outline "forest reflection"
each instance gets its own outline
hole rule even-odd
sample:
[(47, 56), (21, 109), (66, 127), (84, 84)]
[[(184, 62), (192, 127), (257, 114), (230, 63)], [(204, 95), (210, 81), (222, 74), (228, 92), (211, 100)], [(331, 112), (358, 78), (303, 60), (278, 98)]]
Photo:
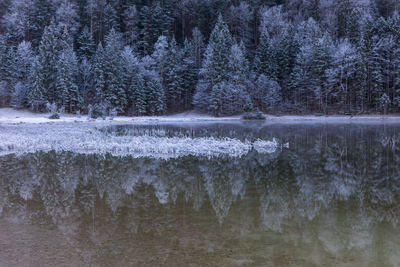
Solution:
[[(400, 264), (400, 201), (400, 168), (399, 125), (284, 126), (280, 125), (251, 131), (254, 139), (259, 135), (269, 138), (273, 137), (290, 145), (270, 154), (260, 154), (254, 150), (242, 157), (205, 157), (187, 156), (168, 160), (147, 158), (117, 157), (110, 155), (85, 155), (68, 152), (40, 152), (18, 156), (12, 155), (0, 157), (0, 221), (20, 225), (40, 225), (46, 228), (56, 228), (66, 240), (71, 249), (78, 253), (83, 264), (106, 265), (150, 265), (158, 263), (170, 265), (201, 264), (208, 262), (219, 265), (284, 264), (291, 262), (297, 266), (328, 265), (339, 262), (361, 266), (371, 264), (396, 266)], [(234, 132), (238, 137), (247, 130)], [(223, 126), (224, 131), (233, 132)]]

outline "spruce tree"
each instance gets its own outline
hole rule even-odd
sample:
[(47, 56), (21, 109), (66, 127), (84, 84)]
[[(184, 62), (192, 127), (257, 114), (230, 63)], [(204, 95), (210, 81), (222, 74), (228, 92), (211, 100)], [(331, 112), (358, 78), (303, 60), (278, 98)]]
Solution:
[(157, 42), (154, 44), (154, 48), (152, 56), (154, 63), (154, 69), (157, 71), (161, 78), (162, 84), (165, 85), (164, 81), (163, 80), (165, 76), (165, 68), (167, 60), (168, 50), (168, 44), (167, 37), (166, 37), (162, 35), (160, 37), (159, 35)]
[(359, 64), (357, 66), (357, 71), (359, 90), (360, 90), (359, 94), (362, 102), (361, 104), (363, 111), (365, 106), (367, 108), (372, 108), (376, 107), (376, 99), (380, 99), (383, 81), (381, 69), (379, 54), (379, 40), (377, 36), (372, 36), (364, 32), (359, 46), (360, 60)]
[(87, 108), (89, 104), (94, 104), (96, 99), (95, 98), (96, 94), (95, 85), (95, 78), (94, 67), (92, 63), (84, 57), (80, 62), (79, 64), (78, 81), (78, 86), (82, 96), (82, 99), (83, 103), (82, 108)]
[(58, 32), (57, 28), (53, 22), (47, 27), (45, 28), (39, 47), (38, 52), (41, 69), (42, 83), (45, 88), (45, 96), (47, 100), (51, 103), (58, 102), (62, 92), (57, 91), (56, 83), (57, 79), (57, 68), (59, 47), (58, 36)]
[(95, 46), (94, 42), (93, 37), (88, 28), (85, 26), (79, 36), (77, 42), (78, 40), (78, 48), (77, 53), (80, 59), (84, 57), (90, 60), (95, 53)]
[(165, 91), (162, 86), (161, 79), (157, 66), (158, 64), (153, 57), (147, 56), (142, 58), (141, 65), (141, 72), (143, 76), (146, 99), (146, 113), (149, 115), (158, 115), (162, 114), (166, 112), (166, 104)]
[(125, 43), (129, 45), (134, 45), (138, 39), (138, 33), (139, 35), (138, 29), (139, 13), (135, 5), (129, 5), (124, 12), (123, 17), (123, 19), (125, 27)]
[(229, 70), (229, 77), (217, 85), (213, 87), (211, 98), (211, 108), (216, 116), (239, 113), (248, 110), (252, 109), (253, 105), (248, 91), (251, 86), (249, 76), (249, 69), (248, 62), (245, 56), (245, 51), (244, 44), (242, 43), (239, 45), (235, 44), (232, 46), (228, 64)]
[(136, 115), (144, 115), (146, 112), (146, 97), (145, 86), (141, 68), (140, 69), (139, 61), (133, 52), (131, 47), (126, 46), (122, 52), (122, 56), (124, 79), (124, 87), (128, 102), (127, 105), (129, 113)]
[(14, 69), (15, 55), (15, 46), (7, 46), (7, 41), (5, 36), (0, 36), (0, 52), (2, 53), (0, 56), (0, 72), (1, 84), (0, 88), (1, 92), (1, 98), (0, 105), (8, 105), (11, 97), (13, 85), (15, 85), (16, 81), (15, 73)]
[(355, 77), (356, 67), (360, 60), (359, 54), (355, 47), (346, 39), (339, 43), (334, 52), (332, 58), (332, 64), (330, 68), (326, 70), (326, 76), (327, 78), (326, 83), (327, 89), (330, 93), (330, 99), (327, 99), (333, 104), (337, 104), (346, 109), (350, 112), (352, 103), (351, 99), (355, 95), (357, 86)]
[(123, 72), (121, 56), (121, 48), (122, 44), (121, 42), (120, 35), (113, 28), (105, 38), (104, 61), (104, 65), (105, 89), (103, 92), (104, 98), (105, 101), (110, 104), (110, 108), (114, 109), (118, 112), (124, 112), (127, 102), (125, 91), (123, 87)]
[(54, 13), (54, 11), (51, 4), (49, 0), (33, 0), (33, 6), (32, 8), (33, 10), (31, 18), (31, 21), (29, 25), (30, 27), (30, 32), (29, 34), (33, 44), (35, 48), (36, 47), (38, 46), (44, 29), (50, 24), (50, 20)]
[(359, 15), (357, 12), (357, 10), (350, 0), (339, 0), (338, 2), (336, 14), (336, 24), (337, 36), (340, 40), (340, 38), (347, 38), (353, 43), (357, 43), (359, 40), (359, 34), (360, 30), (359, 23)]
[(143, 55), (147, 55), (151, 54), (153, 45), (155, 41), (154, 42), (152, 31), (152, 9), (147, 6), (143, 6), (140, 10), (140, 17), (139, 28), (140, 26), (139, 34), (140, 40), (138, 45)]
[(163, 78), (163, 83), (165, 87), (166, 98), (167, 108), (169, 111), (181, 109), (182, 105), (182, 100), (183, 90), (182, 86), (183, 82), (181, 75), (183, 73), (179, 70), (182, 68), (182, 64), (180, 54), (174, 37), (170, 43), (168, 47), (168, 52), (166, 56), (164, 70), (162, 74)]
[(71, 113), (76, 111), (80, 109), (82, 101), (82, 97), (80, 93), (79, 89), (77, 85), (77, 78), (78, 64), (75, 53), (71, 46), (62, 51), (58, 62), (57, 69), (57, 88), (59, 92), (61, 92), (61, 100), (58, 104), (58, 106), (63, 107), (65, 111)]
[(233, 41), (227, 26), (223, 20), (221, 15), (219, 15), (218, 20), (213, 31), (212, 31), (205, 54), (205, 58), (203, 62), (203, 65), (200, 71), (200, 78), (196, 88), (196, 92), (194, 98), (194, 105), (198, 108), (203, 110), (210, 111), (210, 104), (216, 94), (211, 95), (211, 92), (218, 90), (219, 86), (215, 87), (215, 85), (227, 79), (229, 70), (228, 66), (230, 51)]
[(148, 114), (151, 115), (161, 115), (165, 113), (166, 112), (165, 93), (160, 82), (156, 77), (152, 76), (149, 76), (145, 77), (145, 84), (147, 92), (147, 96)]
[(28, 106), (35, 111), (44, 111), (47, 100), (47, 94), (45, 84), (44, 86), (43, 68), (39, 59), (39, 57), (36, 57), (33, 62), (32, 67), (29, 78), (29, 85), (27, 95)]
[(282, 99), (281, 94), (281, 88), (277, 82), (273, 80), (262, 74), (255, 80), (255, 87), (252, 91), (252, 98), (255, 106), (261, 110), (267, 112), (275, 112), (277, 107), (281, 103)]
[(112, 29), (119, 31), (119, 24), (118, 20), (119, 20), (117, 12), (111, 4), (107, 4), (104, 9), (104, 33), (107, 34)]
[(181, 52), (181, 67), (179, 70), (182, 90), (183, 96), (182, 94), (183, 108), (185, 110), (190, 109), (192, 106), (193, 97), (196, 84), (198, 80), (198, 69), (196, 63), (196, 55), (193, 54), (194, 49), (193, 48), (192, 43), (185, 39), (183, 48)]
[(262, 74), (272, 79), (277, 80), (278, 78), (278, 60), (276, 50), (273, 45), (269, 36), (268, 31), (264, 28), (261, 34), (259, 44), (257, 48), (256, 55), (254, 61), (254, 71), (256, 74), (258, 76)]
[(106, 83), (105, 78), (106, 80), (105, 71), (105, 53), (103, 48), (102, 43), (100, 43), (97, 48), (95, 59), (94, 71), (95, 75), (95, 101), (93, 102), (100, 103), (104, 100), (105, 96), (106, 87)]
[(11, 106), (18, 108), (24, 108), (27, 104), (26, 94), (27, 92), (27, 87), (29, 86), (28, 81), (31, 70), (32, 63), (34, 60), (33, 52), (31, 48), (31, 43), (23, 41), (18, 46), (15, 56), (14, 64), (12, 68), (13, 72), (14, 79), (15, 81), (13, 85), (13, 90), (11, 98)]

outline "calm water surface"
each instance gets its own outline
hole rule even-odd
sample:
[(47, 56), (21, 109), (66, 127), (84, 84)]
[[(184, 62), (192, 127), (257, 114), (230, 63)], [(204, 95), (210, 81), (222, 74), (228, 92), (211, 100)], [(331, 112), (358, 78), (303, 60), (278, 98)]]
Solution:
[(68, 152), (41, 152), (0, 157), (0, 266), (275, 266), (400, 266), (400, 125), (373, 124), (369, 125), (305, 125), (225, 124), (160, 125), (128, 127), (124, 126), (100, 129), (108, 134), (125, 135), (140, 135), (233, 138), (249, 141), (277, 139), (281, 145), (274, 153), (260, 154), (254, 150), (241, 157), (205, 157), (189, 156), (172, 159), (117, 157), (110, 155), (85, 155)]

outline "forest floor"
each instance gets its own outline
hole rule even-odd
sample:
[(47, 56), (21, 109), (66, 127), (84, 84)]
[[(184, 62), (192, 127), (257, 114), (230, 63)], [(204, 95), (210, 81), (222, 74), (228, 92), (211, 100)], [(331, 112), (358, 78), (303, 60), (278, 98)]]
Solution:
[[(100, 118), (95, 120), (90, 118), (86, 115), (62, 114), (60, 115), (60, 119), (49, 119), (50, 113), (35, 113), (25, 109), (23, 110), (18, 110), (10, 108), (0, 108), (0, 123), (8, 123), (12, 124), (19, 123), (49, 123), (82, 122), (92, 122), (108, 124), (123, 124), (146, 123), (169, 122), (198, 122), (241, 121), (241, 115), (221, 117), (216, 117), (206, 114), (199, 113), (195, 111), (187, 111), (179, 114), (160, 116), (117, 116), (113, 118), (108, 117), (104, 119)], [(392, 115), (361, 115), (355, 116), (333, 115), (325, 116), (303, 115), (286, 115), (280, 116), (266, 115), (266, 122), (285, 123), (330, 122), (335, 123), (362, 122), (400, 122), (400, 116)]]

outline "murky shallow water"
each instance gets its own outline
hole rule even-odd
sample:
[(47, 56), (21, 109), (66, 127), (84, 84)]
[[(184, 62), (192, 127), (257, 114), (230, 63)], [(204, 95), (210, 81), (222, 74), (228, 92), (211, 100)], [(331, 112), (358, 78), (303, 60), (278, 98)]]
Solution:
[(299, 125), (224, 124), (165, 125), (132, 127), (117, 127), (102, 129), (106, 134), (199, 137), (228, 137), (250, 142), (258, 139), (269, 140), (275, 138), (281, 146), (272, 153), (259, 153), (254, 149), (242, 157), (207, 157), (194, 155), (168, 159), (121, 157), (106, 155), (86, 155), (69, 152), (40, 152), (0, 157), (0, 266), (256, 266), (400, 266), (400, 125)]

